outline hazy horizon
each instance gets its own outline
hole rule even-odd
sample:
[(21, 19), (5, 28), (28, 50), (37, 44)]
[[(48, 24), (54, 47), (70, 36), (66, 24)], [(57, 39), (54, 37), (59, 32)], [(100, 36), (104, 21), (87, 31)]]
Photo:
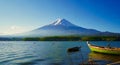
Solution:
[(120, 1), (116, 0), (112, 1), (114, 0), (0, 0), (0, 15), (1, 13), (0, 18), (1, 23), (0, 26), (0, 35), (12, 34), (16, 33), (20, 33), (32, 30), (43, 26), (49, 24), (53, 22), (57, 19), (59, 18), (63, 18), (67, 20), (76, 25), (86, 28), (95, 29), (101, 31), (107, 31), (120, 33), (120, 29), (119, 31), (120, 25), (119, 27), (120, 21)]

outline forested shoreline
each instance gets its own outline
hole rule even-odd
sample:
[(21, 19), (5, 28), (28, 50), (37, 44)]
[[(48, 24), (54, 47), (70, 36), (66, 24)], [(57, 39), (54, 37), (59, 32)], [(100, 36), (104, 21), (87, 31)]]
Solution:
[(50, 36), (48, 37), (31, 37), (17, 38), (2, 38), (1, 36), (0, 41), (120, 41), (120, 36)]
[(22, 39), (22, 40), (27, 41), (120, 41), (120, 37), (114, 36), (54, 36), (50, 37), (27, 37)]

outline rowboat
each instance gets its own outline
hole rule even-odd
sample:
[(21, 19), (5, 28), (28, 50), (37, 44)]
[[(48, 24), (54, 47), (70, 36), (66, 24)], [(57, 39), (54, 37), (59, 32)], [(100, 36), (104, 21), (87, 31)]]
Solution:
[(81, 46), (80, 47), (76, 47), (70, 48), (67, 49), (67, 52), (76, 52), (80, 50)]
[(112, 47), (110, 47), (98, 46), (90, 44), (87, 40), (87, 44), (91, 51), (96, 52), (107, 54), (120, 55), (120, 48)]

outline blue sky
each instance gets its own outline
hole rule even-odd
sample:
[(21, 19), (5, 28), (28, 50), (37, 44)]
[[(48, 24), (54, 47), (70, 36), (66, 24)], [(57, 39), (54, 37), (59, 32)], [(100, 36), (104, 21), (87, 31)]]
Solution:
[(120, 34), (120, 4), (120, 0), (0, 0), (0, 34), (8, 34), (19, 33), (29, 31), (38, 28), (47, 24), (51, 23), (58, 18), (64, 18), (73, 23), (74, 24), (78, 25), (82, 27), (96, 29), (102, 31), (119, 32)]

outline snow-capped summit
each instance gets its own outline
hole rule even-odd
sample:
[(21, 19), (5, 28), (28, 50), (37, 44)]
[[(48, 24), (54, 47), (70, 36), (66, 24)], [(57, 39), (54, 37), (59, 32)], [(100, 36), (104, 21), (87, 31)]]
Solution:
[(75, 35), (86, 36), (90, 36), (99, 35), (97, 36), (102, 35), (114, 35), (114, 33), (107, 32), (106, 34), (106, 32), (102, 32), (94, 29), (89, 29), (78, 26), (75, 25), (68, 21), (69, 20), (63, 19), (58, 19), (51, 24), (46, 25), (41, 27), (28, 32), (24, 33), (21, 34), (21, 36), (31, 37), (35, 37), (48, 36), (54, 36), (69, 35)]
[(57, 19), (56, 21), (51, 24), (56, 26), (57, 25), (70, 26), (76, 26), (65, 19)]
[(53, 24), (53, 25), (57, 25), (61, 24), (61, 23), (63, 19), (57, 19)]
[(54, 36), (67, 35), (93, 35), (98, 33), (101, 32), (93, 29), (88, 29), (81, 27), (75, 25), (68, 21), (69, 20), (63, 19), (58, 19), (51, 24), (46, 25), (42, 27), (38, 28), (27, 33), (25, 33), (29, 36)]

